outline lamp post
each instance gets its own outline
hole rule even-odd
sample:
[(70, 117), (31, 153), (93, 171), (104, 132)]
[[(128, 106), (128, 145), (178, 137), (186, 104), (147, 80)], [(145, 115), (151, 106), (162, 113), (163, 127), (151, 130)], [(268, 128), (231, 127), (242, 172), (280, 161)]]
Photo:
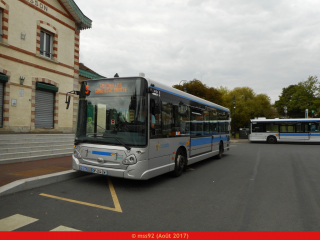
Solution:
[(235, 95), (234, 96), (233, 102), (234, 108), (234, 121), (233, 119), (234, 123), (234, 138), (236, 138), (236, 134), (235, 121), (235, 107), (236, 109), (235, 104), (236, 104)]
[(287, 106), (284, 106), (285, 119), (286, 117), (287, 119)]
[[(187, 83), (187, 80), (181, 80), (179, 84), (179, 86), (181, 82), (183, 82)], [(184, 86), (184, 92), (187, 92), (186, 86)]]

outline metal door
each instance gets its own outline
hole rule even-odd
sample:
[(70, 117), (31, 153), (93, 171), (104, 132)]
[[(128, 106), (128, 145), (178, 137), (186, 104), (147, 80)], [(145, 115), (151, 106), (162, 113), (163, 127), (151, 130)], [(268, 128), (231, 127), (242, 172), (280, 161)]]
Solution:
[(45, 91), (37, 90), (36, 89), (35, 106), (35, 128), (41, 128), (50, 129), (54, 128), (54, 93)]

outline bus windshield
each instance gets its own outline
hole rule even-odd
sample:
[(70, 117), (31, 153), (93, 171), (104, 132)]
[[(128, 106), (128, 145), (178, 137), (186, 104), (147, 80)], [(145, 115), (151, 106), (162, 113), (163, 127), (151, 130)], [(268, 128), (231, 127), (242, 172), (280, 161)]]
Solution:
[(116, 78), (114, 79), (107, 79), (84, 82), (82, 82), (80, 94), (76, 139), (77, 142), (86, 142), (128, 146), (145, 146), (147, 143), (147, 90), (147, 83), (145, 79), (139, 78)]

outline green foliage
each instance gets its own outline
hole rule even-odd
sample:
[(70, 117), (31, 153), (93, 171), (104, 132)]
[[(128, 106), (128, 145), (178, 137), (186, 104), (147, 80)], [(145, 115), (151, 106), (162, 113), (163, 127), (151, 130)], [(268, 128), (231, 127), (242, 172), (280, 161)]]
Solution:
[[(232, 121), (231, 125), (233, 130), (235, 122), (236, 124), (236, 129), (243, 127), (248, 127), (250, 120), (256, 117), (261, 117), (274, 118), (275, 116), (274, 108), (271, 106), (270, 99), (266, 94), (255, 94), (252, 88), (246, 87), (238, 87), (231, 90), (225, 87), (221, 86), (216, 89), (212, 87), (208, 87), (200, 81), (196, 79), (188, 82), (184, 82), (183, 85), (174, 85), (173, 87), (182, 91), (186, 88), (188, 93), (215, 103), (230, 109)], [(234, 107), (233, 102), (234, 96), (236, 101), (235, 110)]]
[(279, 100), (275, 102), (275, 106), (277, 109), (279, 115), (284, 115), (284, 108), (286, 105), (288, 111), (287, 116), (291, 118), (305, 118), (305, 109), (309, 109), (309, 113), (314, 109), (314, 116), (319, 116), (320, 112), (320, 88), (317, 76), (309, 76), (309, 78), (305, 81), (300, 82), (296, 85), (291, 85), (286, 88), (283, 88), (280, 97), (279, 95)]
[[(223, 96), (223, 100), (225, 104), (225, 106), (231, 110), (232, 126), (232, 132), (235, 124), (235, 128), (238, 129), (244, 127), (248, 127), (250, 120), (256, 117), (260, 117), (273, 118), (275, 117), (275, 113), (270, 101), (270, 97), (265, 94), (255, 94), (252, 88), (246, 87), (237, 87), (227, 93), (227, 94)], [(233, 101), (235, 99), (236, 104), (234, 106)]]
[(188, 91), (186, 92), (193, 95), (211, 102), (213, 102), (220, 105), (223, 103), (222, 96), (221, 92), (216, 89), (212, 87), (209, 87), (204, 84), (199, 80), (195, 79), (192, 80), (188, 82), (184, 82), (183, 85), (173, 85), (173, 87), (182, 91), (184, 91), (184, 87)]

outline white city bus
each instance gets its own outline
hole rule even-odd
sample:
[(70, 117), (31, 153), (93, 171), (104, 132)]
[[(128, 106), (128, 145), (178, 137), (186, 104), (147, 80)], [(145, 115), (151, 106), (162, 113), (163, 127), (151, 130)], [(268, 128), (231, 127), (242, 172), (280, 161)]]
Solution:
[(249, 141), (259, 141), (271, 143), (284, 142), (320, 142), (320, 118), (300, 119), (273, 119), (259, 118), (250, 120), (250, 130)]
[(127, 77), (123, 78), (98, 79), (82, 82), (80, 91), (71, 91), (79, 95), (79, 102), (77, 126), (73, 159), (73, 169), (88, 172), (124, 178), (145, 180), (170, 171), (175, 176), (179, 176), (186, 170), (186, 166), (216, 155), (221, 158), (225, 149), (229, 150), (230, 138), (230, 111), (226, 108), (157, 82), (143, 77)]

